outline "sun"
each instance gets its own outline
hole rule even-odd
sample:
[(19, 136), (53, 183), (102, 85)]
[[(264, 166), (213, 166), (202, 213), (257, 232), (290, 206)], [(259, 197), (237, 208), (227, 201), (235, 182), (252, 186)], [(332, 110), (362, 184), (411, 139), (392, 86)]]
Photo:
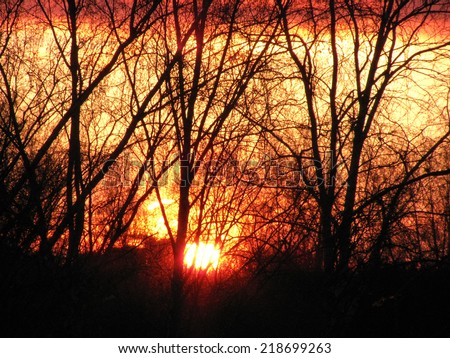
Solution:
[(197, 244), (196, 243), (188, 244), (186, 246), (184, 258), (184, 264), (189, 268), (194, 268), (197, 270), (202, 270), (217, 269), (219, 264), (220, 250), (212, 243), (205, 243), (201, 242)]

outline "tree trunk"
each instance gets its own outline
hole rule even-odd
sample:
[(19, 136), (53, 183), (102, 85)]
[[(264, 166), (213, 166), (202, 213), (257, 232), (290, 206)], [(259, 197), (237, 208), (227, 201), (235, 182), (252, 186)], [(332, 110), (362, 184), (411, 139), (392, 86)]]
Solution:
[(332, 214), (331, 207), (328, 203), (324, 203), (321, 208), (320, 227), (319, 239), (318, 258), (317, 263), (318, 269), (322, 270), (328, 273), (333, 272), (336, 260), (335, 253), (335, 249), (334, 238), (332, 234), (332, 227), (331, 223), (332, 219)]
[(183, 153), (181, 161), (179, 196), (180, 200), (178, 211), (178, 228), (175, 242), (173, 246), (174, 261), (172, 281), (172, 303), (169, 332), (169, 335), (173, 337), (182, 336), (182, 324), (184, 300), (185, 300), (184, 291), (184, 252), (186, 244), (190, 209), (189, 197), (190, 185), (189, 154)]
[(69, 243), (67, 259), (67, 263), (70, 265), (77, 259), (84, 226), (84, 203), (74, 204), (81, 195), (82, 189), (81, 147), (80, 140), (80, 125), (81, 109), (79, 104), (78, 91), (80, 80), (78, 75), (80, 67), (78, 55), (77, 26), (77, 5), (74, 0), (68, 0), (69, 24), (71, 39), (70, 67), (71, 77), (71, 99), (74, 109), (71, 119), (71, 128), (69, 144), (69, 152), (67, 182), (68, 211), (70, 216), (69, 231)]

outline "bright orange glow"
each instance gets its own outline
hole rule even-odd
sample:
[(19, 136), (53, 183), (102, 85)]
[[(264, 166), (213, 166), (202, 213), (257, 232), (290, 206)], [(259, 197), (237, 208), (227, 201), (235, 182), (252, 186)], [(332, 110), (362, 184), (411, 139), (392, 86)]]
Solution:
[(127, 240), (127, 245), (131, 247), (139, 248), (143, 248), (144, 246), (144, 241), (141, 239), (129, 239), (131, 240)]
[[(166, 227), (166, 223), (160, 209), (160, 202), (157, 200), (154, 201), (149, 202), (144, 206), (147, 210), (145, 214), (145, 222), (141, 226), (145, 229), (147, 233), (151, 233), (156, 239), (168, 239), (168, 228)], [(177, 218), (177, 208), (174, 204), (175, 200), (167, 198), (160, 199), (161, 200), (169, 225), (171, 231), (175, 233), (178, 223)]]
[[(151, 201), (147, 206), (147, 208), (149, 211), (154, 210), (160, 207), (160, 205), (159, 201)], [(162, 199), (161, 202), (164, 205), (169, 205), (175, 202), (171, 199)]]
[(187, 244), (185, 251), (184, 264), (189, 268), (193, 267), (198, 270), (207, 270), (211, 268), (217, 269), (219, 263), (220, 251), (213, 243), (200, 243), (198, 244), (194, 243), (192, 244)]

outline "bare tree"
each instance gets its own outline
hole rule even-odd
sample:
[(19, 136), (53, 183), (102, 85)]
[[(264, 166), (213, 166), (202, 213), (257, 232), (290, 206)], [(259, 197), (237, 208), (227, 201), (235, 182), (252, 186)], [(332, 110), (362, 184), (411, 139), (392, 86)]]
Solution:
[[(173, 123), (179, 170), (177, 201), (178, 205), (177, 228), (173, 230), (165, 217), (174, 257), (172, 288), (173, 298), (172, 321), (173, 334), (179, 334), (179, 321), (182, 313), (184, 285), (186, 278), (184, 267), (184, 255), (186, 244), (190, 241), (199, 242), (199, 233), (203, 231), (202, 212), (211, 189), (207, 187), (211, 181), (207, 174), (206, 180), (198, 181), (197, 173), (200, 167), (211, 160), (220, 160), (225, 151), (232, 152), (232, 146), (226, 149), (229, 140), (224, 132), (227, 125), (233, 123), (233, 111), (240, 101), (253, 77), (262, 70), (269, 55), (270, 41), (277, 33), (276, 13), (269, 7), (267, 11), (255, 13), (246, 2), (238, 1), (225, 5), (211, 1), (202, 1), (182, 2), (174, 1), (168, 11), (173, 15), (167, 19), (164, 29), (166, 56), (170, 58), (170, 50), (174, 42), (177, 48), (181, 48), (189, 24), (195, 24), (193, 41), (187, 44), (182, 55), (178, 58), (173, 74), (165, 83), (169, 100), (169, 112)], [(193, 208), (197, 206), (199, 216), (192, 222)], [(161, 200), (161, 206), (164, 216), (164, 206)]]
[[(11, 184), (7, 188), (5, 207), (9, 207), (23, 195), (30, 195), (32, 206), (40, 214), (42, 233), (40, 237), (40, 251), (49, 255), (56, 245), (67, 250), (67, 264), (77, 259), (82, 238), (85, 233), (86, 205), (94, 190), (104, 177), (111, 165), (128, 146), (138, 126), (151, 111), (152, 100), (157, 94), (177, 60), (172, 59), (153, 80), (144, 96), (137, 103), (124, 97), (119, 100), (123, 109), (102, 112), (102, 102), (112, 103), (117, 88), (122, 96), (132, 96), (132, 92), (126, 84), (127, 63), (132, 63), (133, 57), (126, 50), (144, 45), (138, 41), (164, 16), (164, 12), (159, 10), (160, 1), (145, 3), (138, 1), (122, 4), (107, 1), (99, 5), (81, 2), (68, 1), (59, 5), (38, 1), (24, 5), (23, 10), (27, 24), (8, 24), (16, 37), (29, 36), (22, 51), (27, 51), (26, 46), (38, 46), (38, 52), (25, 52), (21, 59), (18, 53), (12, 58), (14, 51), (21, 50), (19, 38), (15, 43), (7, 41), (4, 47), (3, 78), (6, 102), (9, 106), (9, 117), (17, 128), (10, 132), (8, 145), (18, 143), (20, 150), (4, 174)], [(64, 188), (58, 187), (67, 200), (59, 200), (59, 204), (49, 218), (42, 208), (43, 195), (35, 183), (43, 164), (50, 153), (55, 153), (60, 161), (58, 176), (64, 175), (67, 179)], [(28, 132), (20, 129), (19, 116), (27, 117)], [(27, 77), (31, 87), (12, 87), (12, 84), (23, 84)], [(94, 135), (95, 125), (103, 127), (101, 135)], [(19, 212), (9, 219), (10, 224), (21, 217)], [(93, 106), (93, 100), (103, 94), (103, 100)], [(186, 42), (193, 30), (188, 30), (182, 42)], [(181, 55), (181, 47), (174, 52), (174, 59)], [(30, 113), (36, 118), (30, 123)], [(68, 148), (66, 153), (58, 148)]]
[[(299, 95), (305, 106), (303, 113), (306, 121), (299, 121), (299, 126), (304, 125), (308, 130), (304, 132), (308, 139), (303, 150), (298, 150), (293, 142), (285, 139), (283, 143), (294, 157), (303, 158), (310, 154), (314, 164), (314, 182), (305, 181), (307, 189), (313, 193), (320, 211), (317, 261), (326, 271), (348, 268), (356, 243), (354, 239), (357, 216), (375, 197), (380, 198), (395, 188), (388, 185), (379, 187), (376, 193), (370, 196), (371, 187), (365, 187), (361, 179), (369, 171), (371, 176), (384, 172), (396, 176), (397, 198), (392, 198), (391, 209), (397, 209), (398, 196), (417, 175), (431, 153), (447, 140), (449, 133), (448, 124), (443, 124), (439, 130), (444, 134), (431, 145), (421, 150), (421, 154), (413, 159), (408, 155), (408, 160), (414, 160), (414, 165), (397, 172), (394, 162), (391, 167), (373, 167), (374, 161), (363, 162), (371, 144), (370, 139), (378, 128), (381, 141), (390, 134), (383, 131), (383, 123), (394, 123), (405, 128), (405, 134), (412, 140), (414, 133), (406, 129), (399, 114), (395, 114), (392, 98), (401, 94), (402, 100), (417, 104), (416, 113), (418, 123), (442, 121), (443, 102), (435, 99), (428, 103), (427, 113), (420, 112), (421, 100), (413, 95), (415, 90), (427, 91), (413, 79), (421, 77), (423, 81), (433, 82), (432, 86), (440, 86), (437, 65), (447, 54), (449, 43), (448, 34), (438, 30), (446, 20), (444, 14), (448, 12), (448, 3), (444, 1), (425, 2), (407, 1), (398, 2), (387, 0), (380, 3), (331, 0), (326, 3), (303, 3), (276, 1), (283, 21), (286, 48), (295, 67), (295, 72), (302, 89)], [(406, 79), (412, 79), (414, 88), (404, 89)], [(390, 225), (391, 221), (385, 217), (385, 225)]]

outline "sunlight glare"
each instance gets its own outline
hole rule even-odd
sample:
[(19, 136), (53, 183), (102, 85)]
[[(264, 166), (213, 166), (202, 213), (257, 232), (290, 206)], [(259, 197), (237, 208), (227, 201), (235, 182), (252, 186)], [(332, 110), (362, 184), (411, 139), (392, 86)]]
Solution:
[(212, 268), (217, 269), (219, 263), (220, 251), (213, 243), (194, 243), (190, 244), (187, 244), (185, 251), (185, 256), (184, 261), (185, 265), (189, 268), (193, 267), (198, 270), (206, 270), (212, 267)]
[[(154, 210), (160, 207), (160, 204), (158, 200), (150, 202), (147, 206), (147, 209), (150, 211)], [(162, 199), (161, 202), (164, 205), (169, 205), (175, 202), (171, 199)]]

